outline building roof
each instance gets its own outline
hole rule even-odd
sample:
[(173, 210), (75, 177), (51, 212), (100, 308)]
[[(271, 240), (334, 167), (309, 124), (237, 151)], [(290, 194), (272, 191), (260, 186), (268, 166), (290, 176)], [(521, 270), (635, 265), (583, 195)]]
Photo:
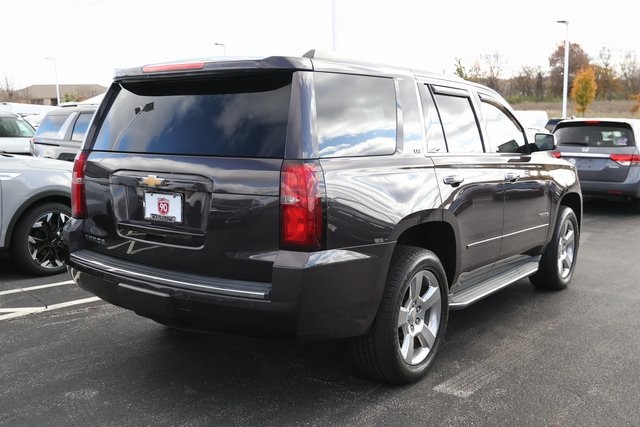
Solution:
[[(65, 93), (76, 95), (81, 98), (89, 98), (105, 92), (108, 87), (96, 84), (63, 84), (59, 85), (60, 98), (62, 98)], [(32, 85), (19, 90), (20, 93), (27, 94), (30, 99), (52, 99), (56, 98), (56, 84), (46, 84), (44, 85)]]

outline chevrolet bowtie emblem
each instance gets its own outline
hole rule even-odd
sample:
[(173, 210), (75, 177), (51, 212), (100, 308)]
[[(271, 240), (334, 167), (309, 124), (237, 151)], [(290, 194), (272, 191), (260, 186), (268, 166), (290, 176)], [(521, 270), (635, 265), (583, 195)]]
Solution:
[(146, 185), (150, 187), (155, 187), (164, 183), (166, 179), (160, 178), (159, 178), (155, 175), (149, 175), (141, 179), (141, 184)]

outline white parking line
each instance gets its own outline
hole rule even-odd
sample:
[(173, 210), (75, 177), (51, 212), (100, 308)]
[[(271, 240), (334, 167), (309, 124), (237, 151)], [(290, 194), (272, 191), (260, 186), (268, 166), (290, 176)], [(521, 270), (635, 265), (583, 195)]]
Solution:
[(48, 306), (40, 307), (25, 307), (10, 309), (4, 309), (0, 310), (0, 312), (4, 312), (6, 310), (11, 310), (12, 312), (4, 315), (0, 315), (0, 320), (5, 320), (25, 316), (34, 313), (44, 312), (76, 305), (84, 304), (97, 301), (101, 299), (97, 297), (90, 297), (88, 298), (82, 299), (65, 302)]
[(67, 281), (60, 282), (54, 283), (41, 285), (24, 288), (20, 288), (2, 291), (0, 291), (0, 296), (5, 295), (17, 293), (26, 292), (34, 290), (43, 289), (52, 287), (61, 286), (67, 285), (75, 283), (72, 279)]

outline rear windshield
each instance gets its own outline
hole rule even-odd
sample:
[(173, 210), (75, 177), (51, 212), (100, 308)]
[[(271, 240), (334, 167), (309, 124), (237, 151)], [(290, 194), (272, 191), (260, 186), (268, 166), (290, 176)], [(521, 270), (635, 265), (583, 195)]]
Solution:
[(555, 128), (554, 133), (556, 137), (557, 145), (570, 145), (590, 147), (621, 147), (634, 146), (633, 132), (630, 126), (622, 123), (610, 123), (596, 122), (590, 123), (566, 123)]
[(290, 73), (273, 75), (247, 76), (228, 78), (199, 78), (122, 83), (116, 96), (100, 126), (93, 148), (100, 151), (245, 157), (282, 157), (284, 153), (292, 78)]
[(59, 115), (47, 114), (43, 119), (38, 127), (36, 134), (37, 137), (46, 138), (50, 138), (61, 139), (64, 137), (62, 129), (64, 124), (70, 116), (69, 114)]

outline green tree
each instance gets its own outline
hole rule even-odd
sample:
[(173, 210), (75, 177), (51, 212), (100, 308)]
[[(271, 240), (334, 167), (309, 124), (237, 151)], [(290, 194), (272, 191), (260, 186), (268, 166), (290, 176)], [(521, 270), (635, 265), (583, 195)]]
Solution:
[(62, 101), (63, 102), (76, 102), (79, 100), (77, 95), (70, 93), (66, 92), (63, 94)]
[(467, 74), (466, 69), (462, 64), (462, 62), (461, 58), (455, 58), (455, 71), (454, 73), (461, 78), (465, 79), (469, 78)]
[(571, 97), (574, 102), (576, 111), (582, 114), (583, 118), (585, 112), (589, 106), (595, 99), (597, 88), (595, 72), (591, 66), (587, 66), (578, 72), (574, 80), (573, 85), (571, 88)]

